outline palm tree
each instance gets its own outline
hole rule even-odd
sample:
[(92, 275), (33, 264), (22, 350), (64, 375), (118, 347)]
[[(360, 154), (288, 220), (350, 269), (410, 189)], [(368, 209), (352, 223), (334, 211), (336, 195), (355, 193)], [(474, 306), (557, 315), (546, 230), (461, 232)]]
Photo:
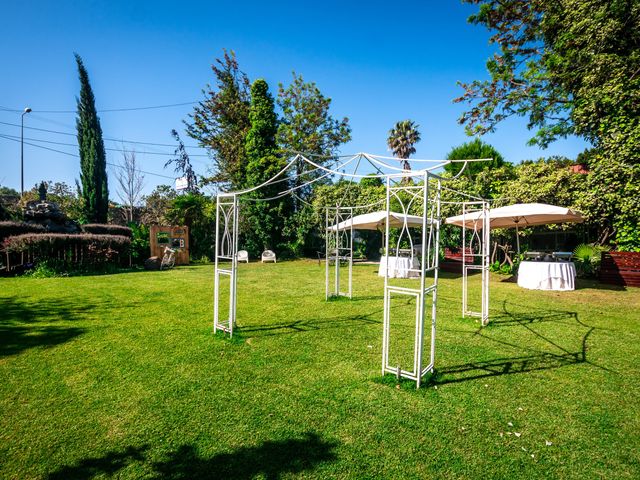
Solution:
[(410, 155), (415, 153), (416, 151), (414, 144), (420, 141), (420, 134), (418, 130), (418, 126), (411, 120), (398, 121), (393, 128), (389, 132), (389, 136), (387, 140), (388, 146), (395, 156), (403, 160), (402, 163), (402, 168), (406, 170), (412, 170), (407, 159), (408, 159)]

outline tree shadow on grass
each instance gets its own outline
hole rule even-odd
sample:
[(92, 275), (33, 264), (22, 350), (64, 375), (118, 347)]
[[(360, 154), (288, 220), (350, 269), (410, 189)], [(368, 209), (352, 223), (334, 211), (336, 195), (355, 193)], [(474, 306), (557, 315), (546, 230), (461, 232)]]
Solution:
[(50, 480), (90, 479), (98, 475), (107, 475), (112, 476), (130, 464), (144, 461), (144, 455), (148, 446), (136, 447), (131, 446), (122, 451), (116, 451), (110, 452), (101, 457), (95, 457), (84, 459), (72, 466), (65, 466), (50, 474), (47, 478)]
[(324, 441), (317, 433), (308, 432), (303, 437), (274, 441), (267, 441), (255, 447), (241, 447), (230, 453), (221, 453), (208, 458), (200, 456), (193, 445), (183, 445), (170, 452), (160, 461), (149, 460), (147, 453), (148, 447), (130, 447), (123, 451), (111, 452), (101, 457), (85, 459), (72, 466), (65, 466), (49, 475), (49, 480), (76, 479), (88, 479), (98, 475), (115, 475), (119, 470), (136, 463), (146, 463), (154, 473), (144, 478), (178, 480), (233, 479), (252, 479), (260, 476), (270, 480), (280, 479), (283, 474), (294, 474), (312, 470), (321, 463), (335, 461), (337, 457), (333, 451), (337, 443)]
[[(557, 310), (534, 310), (528, 305), (529, 312), (523, 313), (509, 312), (505, 300), (502, 314), (492, 318), (489, 328), (481, 328), (471, 334), (486, 340), (522, 351), (524, 354), (511, 357), (499, 357), (484, 361), (472, 362), (440, 368), (427, 380), (427, 385), (438, 385), (450, 383), (455, 383), (497, 376), (527, 373), (536, 371), (553, 369), (571, 365), (586, 364), (608, 371), (612, 371), (587, 359), (587, 342), (595, 328), (580, 321), (577, 312)], [(578, 349), (566, 348), (557, 341), (537, 330), (534, 325), (545, 322), (565, 323), (573, 328), (579, 326), (588, 330), (579, 337), (580, 345)], [(555, 352), (541, 351), (529, 345), (519, 345), (513, 342), (503, 340), (490, 336), (491, 328), (522, 327)]]
[(0, 299), (0, 357), (14, 355), (35, 347), (50, 347), (64, 343), (85, 332), (84, 328), (51, 325), (51, 323), (76, 319), (78, 315), (94, 308), (90, 306), (83, 306), (65, 302), (61, 300), (41, 300), (37, 302), (31, 302), (14, 297)]

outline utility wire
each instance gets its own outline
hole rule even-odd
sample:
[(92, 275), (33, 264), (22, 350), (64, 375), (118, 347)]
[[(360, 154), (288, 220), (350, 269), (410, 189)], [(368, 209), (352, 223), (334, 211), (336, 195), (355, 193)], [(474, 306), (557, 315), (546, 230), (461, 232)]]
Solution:
[[(199, 103), (198, 101), (194, 101), (190, 102), (187, 102), (171, 104), (148, 106), (104, 109), (97, 110), (97, 113), (115, 112), (136, 111), (151, 110), (156, 109), (169, 108), (188, 105), (193, 105)], [(56, 114), (77, 113), (77, 110), (47, 110), (33, 109), (40, 113), (52, 113)], [(0, 109), (7, 111), (19, 113), (23, 112), (23, 110), (4, 107), (0, 107)]]
[[(123, 139), (119, 139), (108, 137), (103, 137), (104, 140), (110, 141), (144, 145), (159, 146), (171, 147), (175, 148), (177, 146), (174, 144), (170, 144), (147, 142), (129, 140)], [(57, 134), (62, 135), (77, 137), (76, 133), (65, 132), (53, 130), (34, 127), (28, 126), (24, 126), (25, 129)], [(0, 121), (0, 124), (10, 126), (21, 128), (21, 125), (8, 122)], [(199, 146), (191, 145), (185, 145), (186, 148), (205, 148)]]
[[(53, 141), (40, 139), (36, 138), (24, 137), (24, 140), (28, 140), (43, 143), (53, 144), (57, 145), (77, 147), (77, 144)], [(135, 152), (149, 155), (176, 156), (175, 153), (157, 152), (150, 152)], [(105, 150), (110, 151), (122, 152), (123, 151), (129, 152), (131, 150), (114, 148), (105, 147)], [(10, 137), (13, 139), (20, 139), (21, 137), (0, 132), (4, 137)], [(190, 157), (207, 157), (207, 154), (189, 154)]]
[[(27, 142), (24, 142), (24, 144), (32, 146), (38, 148), (62, 154), (76, 158), (79, 158), (79, 155), (64, 151), (55, 149), (48, 147)], [(136, 170), (137, 172), (150, 175), (168, 179), (175, 180), (175, 177), (172, 177), (152, 172), (141, 170)], [(0, 138), (20, 143), (22, 141), (0, 134)], [(118, 168), (124, 169), (126, 167), (120, 166), (122, 165), (106, 162), (107, 165)]]

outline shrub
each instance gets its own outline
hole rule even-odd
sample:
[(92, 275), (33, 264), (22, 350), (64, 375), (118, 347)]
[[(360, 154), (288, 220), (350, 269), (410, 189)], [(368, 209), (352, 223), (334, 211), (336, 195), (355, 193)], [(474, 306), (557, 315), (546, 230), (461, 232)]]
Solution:
[(13, 236), (24, 234), (33, 233), (44, 233), (45, 229), (42, 225), (23, 222), (5, 221), (0, 223), (0, 242), (2, 242), (7, 238)]
[(71, 234), (37, 233), (13, 236), (5, 239), (3, 245), (8, 253), (20, 254), (22, 263), (37, 263), (43, 261), (57, 260), (64, 263), (68, 267), (72, 265), (103, 265), (109, 263), (118, 263), (128, 259), (131, 243), (131, 238), (119, 235)]
[(573, 253), (573, 257), (578, 276), (589, 277), (596, 277), (599, 271), (601, 260), (601, 255), (603, 251), (608, 251), (610, 248), (588, 244), (582, 244), (577, 246)]
[(150, 256), (150, 240), (149, 227), (143, 224), (138, 225), (132, 222), (130, 225), (133, 235), (132, 234), (131, 254), (134, 263), (141, 264)]
[(131, 228), (125, 226), (108, 224), (86, 224), (81, 226), (82, 231), (89, 234), (106, 235), (113, 235), (124, 236), (129, 238), (133, 238), (133, 233)]

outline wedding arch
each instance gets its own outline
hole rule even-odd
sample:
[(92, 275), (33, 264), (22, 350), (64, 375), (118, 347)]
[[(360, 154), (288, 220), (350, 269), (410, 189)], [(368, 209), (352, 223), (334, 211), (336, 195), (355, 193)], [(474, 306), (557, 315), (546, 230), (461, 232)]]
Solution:
[[(294, 152), (280, 172), (256, 187), (235, 191), (218, 193), (216, 200), (215, 251), (214, 268), (214, 305), (213, 320), (214, 332), (221, 331), (233, 335), (236, 321), (240, 203), (249, 193), (258, 191), (264, 187), (310, 176), (309, 180), (299, 182), (269, 198), (256, 198), (252, 196), (251, 201), (271, 201), (289, 195), (297, 196), (297, 192), (305, 187), (328, 177), (339, 177), (351, 179), (378, 178), (382, 180), (386, 191), (385, 199), (377, 203), (384, 204), (384, 212), (376, 217), (384, 229), (384, 250), (387, 260), (384, 270), (384, 305), (382, 343), (382, 374), (391, 373), (399, 377), (415, 381), (418, 388), (425, 374), (434, 371), (435, 366), (441, 211), (443, 183), (451, 179), (440, 176), (436, 172), (450, 162), (463, 163), (458, 175), (462, 174), (469, 162), (486, 161), (491, 159), (458, 160), (431, 160), (411, 159), (412, 165), (420, 165), (418, 169), (406, 170), (398, 167), (400, 159), (363, 153), (321, 159), (317, 156)], [(326, 244), (325, 267), (325, 299), (335, 296), (352, 297), (353, 241), (354, 229), (359, 228), (354, 213), (375, 205), (345, 205), (341, 202), (335, 205), (327, 205), (325, 211)], [(469, 236), (463, 233), (463, 315), (479, 315), (484, 326), (488, 320), (488, 253), (488, 228), (484, 229), (480, 225)], [(415, 322), (412, 364), (404, 367), (390, 364), (392, 305), (399, 297), (415, 298)], [(476, 268), (482, 271), (482, 306), (480, 312), (472, 312), (467, 305), (467, 273)], [(390, 266), (392, 257), (397, 263), (403, 251), (409, 256), (409, 275), (416, 278), (418, 285), (414, 287), (396, 279)], [(485, 212), (489, 209), (486, 200), (469, 197), (468, 201), (461, 202), (463, 215), (479, 211)], [(221, 280), (226, 277), (229, 284), (228, 306), (221, 306)], [(366, 175), (357, 172), (364, 160), (378, 173)], [(415, 244), (409, 228), (420, 229), (421, 244)], [(333, 280), (329, 277), (332, 263), (334, 267)], [(424, 351), (427, 344), (429, 355), (425, 360)], [(346, 276), (341, 274), (341, 268), (347, 268)], [(392, 237), (391, 232), (392, 227), (397, 233)], [(291, 175), (293, 169), (301, 173)]]

